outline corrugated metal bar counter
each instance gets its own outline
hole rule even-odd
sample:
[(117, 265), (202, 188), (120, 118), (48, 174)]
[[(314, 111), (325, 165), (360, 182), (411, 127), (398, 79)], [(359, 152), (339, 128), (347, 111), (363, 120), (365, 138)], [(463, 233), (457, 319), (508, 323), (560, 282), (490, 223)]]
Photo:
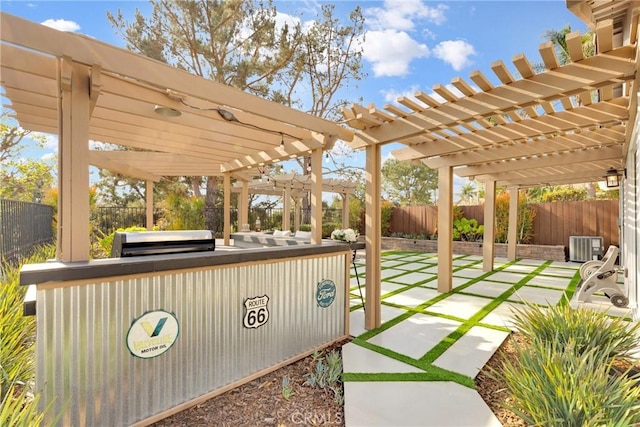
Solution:
[(81, 426), (149, 424), (309, 354), (316, 349), (345, 338), (348, 334), (348, 291), (351, 251), (348, 245), (328, 242), (320, 245), (242, 250), (101, 260), (78, 263), (54, 262), (23, 266), (21, 284), (36, 284), (37, 335), (36, 340), (36, 386), (42, 393), (41, 404), (54, 403), (43, 424), (50, 425), (52, 416), (62, 411), (61, 425)]

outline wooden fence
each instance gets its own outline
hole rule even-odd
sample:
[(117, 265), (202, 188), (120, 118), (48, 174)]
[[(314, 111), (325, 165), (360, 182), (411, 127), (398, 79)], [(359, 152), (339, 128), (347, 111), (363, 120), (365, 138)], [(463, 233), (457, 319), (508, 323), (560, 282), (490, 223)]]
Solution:
[[(534, 234), (531, 244), (569, 246), (569, 236), (603, 236), (605, 249), (610, 245), (619, 245), (619, 230), (618, 226), (619, 206), (619, 200), (591, 200), (587, 201), (543, 203), (530, 205), (536, 213), (534, 221)], [(435, 232), (437, 225), (437, 206), (409, 206), (394, 208), (391, 220), (391, 234), (424, 235), (428, 237)], [(484, 224), (484, 206), (460, 206), (465, 218), (475, 218), (479, 224)]]

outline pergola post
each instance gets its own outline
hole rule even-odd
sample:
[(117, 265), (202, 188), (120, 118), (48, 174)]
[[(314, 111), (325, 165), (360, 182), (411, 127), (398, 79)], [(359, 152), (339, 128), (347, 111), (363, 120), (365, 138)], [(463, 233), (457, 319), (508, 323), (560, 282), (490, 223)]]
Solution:
[(241, 193), (239, 199), (239, 204), (240, 206), (238, 210), (239, 224), (239, 230), (242, 230), (242, 226), (245, 224), (249, 224), (249, 201), (248, 180), (242, 180)]
[(316, 244), (321, 243), (322, 239), (322, 149), (317, 149), (312, 151), (310, 156), (311, 168), (311, 190), (310, 194), (311, 202), (311, 244)]
[(152, 231), (154, 223), (153, 219), (154, 215), (154, 202), (153, 191), (154, 185), (153, 181), (146, 180), (146, 190), (145, 194), (146, 208), (146, 227), (148, 231)]
[(286, 188), (283, 192), (283, 200), (282, 223), (282, 230), (285, 231), (290, 230), (291, 227), (290, 224), (291, 194), (290, 196), (291, 191), (290, 188)]
[(298, 231), (300, 226), (301, 207), (302, 199), (301, 197), (296, 197), (294, 200), (294, 231)]
[(486, 181), (485, 186), (484, 224), (483, 247), (483, 271), (493, 271), (494, 266), (495, 240), (495, 210), (496, 188), (496, 181)]
[(223, 237), (225, 246), (230, 246), (230, 235), (231, 223), (230, 218), (231, 196), (231, 177), (229, 173), (224, 173), (223, 178), (224, 209), (223, 207), (224, 216)]
[(438, 204), (438, 275), (437, 282), (438, 292), (443, 293), (449, 292), (452, 288), (453, 232), (453, 167), (442, 167), (438, 169), (438, 191), (439, 193)]
[(366, 146), (366, 171), (365, 175), (366, 185), (365, 210), (365, 239), (366, 259), (365, 272), (366, 276), (365, 323), (365, 329), (369, 330), (379, 327), (381, 323), (381, 218), (380, 210), (381, 206), (380, 202), (381, 198), (381, 148), (379, 144)]
[(341, 194), (342, 198), (342, 229), (346, 229), (350, 227), (349, 214), (349, 193), (343, 193)]
[(90, 90), (90, 75), (88, 66), (74, 62), (71, 58), (64, 57), (59, 63), (59, 76), (60, 104), (58, 109), (59, 135), (59, 163), (58, 238), (56, 259), (66, 262), (88, 261), (90, 245), (89, 236), (89, 148)]
[(518, 207), (519, 191), (518, 187), (512, 187), (509, 191), (510, 196), (509, 209), (509, 214), (508, 235), (507, 258), (511, 261), (515, 260), (517, 256), (517, 241)]

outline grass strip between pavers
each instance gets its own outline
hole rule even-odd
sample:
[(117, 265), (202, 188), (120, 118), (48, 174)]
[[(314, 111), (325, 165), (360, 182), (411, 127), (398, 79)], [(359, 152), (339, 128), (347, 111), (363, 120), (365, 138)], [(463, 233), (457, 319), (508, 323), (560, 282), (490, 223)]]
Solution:
[[(553, 261), (547, 261), (532, 272), (527, 275), (522, 279), (489, 303), (450, 334), (437, 345), (430, 350), (418, 360), (428, 363), (432, 363), (454, 344), (459, 339), (463, 336), (473, 327), (478, 325), (481, 320), (498, 306), (504, 302), (519, 289), (535, 277), (549, 265)], [(502, 266), (504, 267), (516, 263), (517, 260)]]
[[(475, 388), (475, 383), (473, 379), (461, 374), (434, 366), (432, 363), (461, 338), (475, 325), (506, 332), (510, 332), (510, 328), (484, 324), (480, 321), (498, 306), (507, 300), (523, 286), (551, 265), (553, 261), (546, 261), (516, 283), (511, 285), (508, 289), (481, 309), (478, 313), (466, 320), (438, 313), (428, 312), (427, 308), (445, 299), (453, 294), (458, 293), (478, 282), (486, 279), (492, 275), (518, 263), (521, 259), (516, 259), (480, 276), (476, 277), (448, 292), (437, 296), (415, 307), (410, 307), (382, 301), (385, 305), (406, 310), (406, 312), (384, 323), (378, 328), (368, 331), (353, 339), (353, 343), (401, 362), (424, 370), (424, 373), (347, 373), (343, 374), (343, 381), (452, 381), (471, 388)], [(409, 318), (416, 314), (426, 314), (458, 321), (462, 320), (462, 324), (418, 360), (389, 349), (367, 342), (369, 339)], [(560, 303), (568, 303), (575, 290), (580, 278), (577, 271), (564, 293), (567, 298), (562, 298)], [(418, 284), (408, 285), (386, 294), (385, 298), (394, 295), (435, 280), (437, 276), (433, 278), (422, 281)], [(469, 268), (470, 264), (453, 269), (453, 272)], [(363, 306), (360, 304), (351, 308), (352, 311)], [(475, 265), (483, 261), (477, 261), (471, 265)], [(394, 250), (393, 254), (400, 253)]]
[[(390, 358), (425, 371), (424, 373), (419, 373), (421, 376), (420, 381), (448, 381), (455, 382), (470, 388), (475, 388), (475, 384), (472, 378), (465, 375), (444, 369), (430, 364), (426, 364), (420, 361), (405, 355), (383, 347), (362, 340), (358, 338), (354, 338), (351, 343), (373, 351)], [(372, 379), (374, 375), (385, 375), (389, 378), (393, 376), (403, 376), (408, 373), (343, 373), (343, 381), (376, 381)], [(396, 379), (387, 379), (386, 381), (396, 381)], [(367, 379), (362, 379), (364, 374)]]
[[(343, 382), (389, 382), (412, 381), (426, 381), (455, 382), (469, 388), (476, 388), (472, 378), (449, 371), (443, 370), (445, 374), (441, 376), (431, 372), (417, 373), (343, 373), (342, 378)], [(455, 375), (461, 377), (458, 381), (452, 377)]]
[[(472, 285), (496, 272), (501, 271), (511, 263), (505, 264), (490, 272), (488, 272), (476, 278), (472, 279), (468, 282), (446, 293), (443, 293), (415, 307), (415, 309), (405, 306), (398, 306), (398, 308), (403, 308), (409, 312), (398, 316), (384, 323), (379, 327), (361, 334), (358, 338), (365, 340), (367, 340), (380, 333), (396, 325), (417, 313), (424, 313), (425, 309), (437, 303), (455, 293)], [(413, 286), (409, 285), (399, 289), (385, 294), (387, 297), (404, 291)], [(453, 269), (454, 272), (468, 267), (464, 266)], [(437, 276), (433, 276), (435, 277), (426, 281), (428, 282), (436, 280)], [(353, 311), (358, 306), (355, 306), (350, 309)], [(476, 262), (480, 263), (481, 261)]]

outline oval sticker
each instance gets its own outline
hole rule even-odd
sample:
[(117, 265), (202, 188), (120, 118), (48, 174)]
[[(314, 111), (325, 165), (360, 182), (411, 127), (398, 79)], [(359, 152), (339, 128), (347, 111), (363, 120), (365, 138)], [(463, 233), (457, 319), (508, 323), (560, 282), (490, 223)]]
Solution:
[(318, 306), (325, 308), (329, 307), (335, 299), (336, 295), (336, 288), (335, 284), (332, 280), (326, 279), (317, 284), (316, 298)]
[(178, 321), (174, 314), (163, 310), (154, 310), (146, 313), (133, 321), (127, 334), (127, 346), (132, 355), (141, 358), (151, 358), (159, 356), (170, 349), (177, 339), (179, 332), (179, 326)]

